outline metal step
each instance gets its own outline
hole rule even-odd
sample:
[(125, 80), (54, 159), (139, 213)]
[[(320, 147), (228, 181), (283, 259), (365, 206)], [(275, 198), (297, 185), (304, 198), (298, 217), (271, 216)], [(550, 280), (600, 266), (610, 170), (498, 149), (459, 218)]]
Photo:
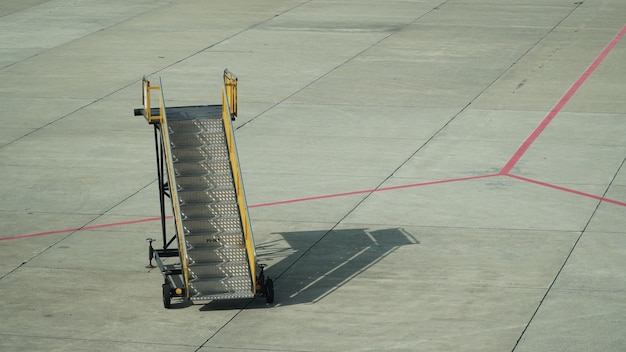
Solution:
[(242, 229), (240, 220), (230, 214), (226, 214), (211, 218), (191, 218), (183, 219), (183, 227), (185, 236), (191, 236), (209, 234), (213, 235), (225, 232), (228, 233), (241, 233)]
[(215, 161), (205, 160), (194, 162), (174, 162), (173, 165), (177, 177), (184, 175), (189, 176), (221, 174), (225, 174), (232, 175), (228, 158), (225, 157)]
[(223, 124), (222, 119), (190, 119), (170, 121), (168, 124), (170, 134), (177, 133), (208, 133), (223, 134), (224, 132)]
[(248, 276), (237, 276), (224, 279), (195, 279), (190, 281), (190, 292), (192, 300), (234, 299), (245, 298), (250, 298), (254, 297), (253, 291), (251, 287), (251, 283)]
[(226, 144), (215, 144), (213, 145), (205, 145), (183, 146), (173, 147), (172, 151), (174, 162), (187, 162), (210, 161), (223, 161), (228, 162), (228, 152)]
[(211, 203), (216, 203), (226, 201), (232, 201), (236, 199), (235, 189), (231, 186), (232, 187), (216, 187), (212, 189), (183, 191), (178, 191), (178, 197), (181, 204), (204, 203), (204, 204)]
[(173, 134), (170, 134), (170, 142), (173, 148), (187, 148), (203, 146), (213, 146), (217, 147), (226, 145), (226, 139), (223, 134), (205, 133), (177, 133)]
[(188, 248), (199, 248), (209, 246), (213, 244), (218, 244), (222, 246), (231, 246), (236, 247), (244, 245), (243, 234), (240, 230), (235, 231), (219, 231), (191, 234), (187, 234), (185, 237)]
[(234, 217), (239, 219), (238, 206), (236, 202), (233, 200), (231, 201), (227, 201), (208, 203), (187, 204), (181, 205), (181, 211), (183, 219), (213, 219), (219, 217)]
[(246, 261), (247, 255), (245, 248), (227, 247), (221, 247), (219, 248), (197, 248), (188, 249), (187, 252), (190, 263), (212, 263), (215, 265), (226, 262), (242, 262)]
[(207, 279), (220, 279), (226, 277), (245, 277), (248, 273), (247, 262), (226, 262), (217, 265), (211, 264), (197, 263), (190, 266), (189, 270), (192, 274), (191, 276), (192, 280), (200, 278)]
[(204, 175), (184, 176), (182, 175), (176, 178), (176, 182), (178, 186), (178, 190), (194, 190), (210, 188), (216, 188), (220, 187), (225, 188), (230, 187), (234, 187), (233, 183), (232, 176), (228, 174), (220, 174), (216, 175)]
[(241, 231), (241, 224), (239, 219), (235, 219), (223, 218), (225, 219), (207, 220), (209, 219), (196, 220), (196, 219), (184, 221), (184, 227), (186, 235), (192, 234), (209, 233), (214, 233), (226, 231), (227, 232)]

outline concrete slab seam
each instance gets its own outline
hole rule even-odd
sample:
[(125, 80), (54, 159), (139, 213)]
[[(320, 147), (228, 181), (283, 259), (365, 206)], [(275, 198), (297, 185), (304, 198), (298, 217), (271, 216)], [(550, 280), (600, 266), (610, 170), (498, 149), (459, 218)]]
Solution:
[[(500, 176), (510, 177), (518, 180), (535, 184), (616, 205), (626, 207), (626, 202), (611, 199), (541, 181), (512, 174), (510, 172), (549, 124), (558, 114), (572, 97), (626, 34), (626, 24), (621, 29), (581, 75), (566, 92), (563, 96), (517, 150), (502, 169), (498, 173), (448, 179), (395, 186), (345, 192), (309, 197), (286, 200), (250, 205), (249, 208), (273, 206), (301, 202), (377, 192), (387, 191), (447, 183), (472, 180)], [(48, 231), (0, 238), (0, 241), (14, 240), (63, 233), (126, 225), (161, 220), (160, 216), (142, 219), (76, 228)]]

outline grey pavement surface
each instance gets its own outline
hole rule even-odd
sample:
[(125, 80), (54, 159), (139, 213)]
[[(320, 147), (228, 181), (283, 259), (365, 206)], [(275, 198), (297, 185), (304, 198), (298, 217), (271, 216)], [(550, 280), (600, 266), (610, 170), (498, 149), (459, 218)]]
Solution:
[[(358, 0), (109, 0), (2, 0), (0, 6), (0, 351), (626, 351), (626, 344), (626, 52), (626, 2), (619, 0)], [(236, 133), (258, 254), (276, 285), (276, 304), (267, 307), (262, 299), (162, 308), (159, 271), (147, 269), (147, 238), (160, 236), (159, 209), (152, 127), (131, 112), (141, 105), (141, 78), (162, 79), (167, 105), (219, 104), (222, 69), (228, 68), (239, 77), (239, 116)]]

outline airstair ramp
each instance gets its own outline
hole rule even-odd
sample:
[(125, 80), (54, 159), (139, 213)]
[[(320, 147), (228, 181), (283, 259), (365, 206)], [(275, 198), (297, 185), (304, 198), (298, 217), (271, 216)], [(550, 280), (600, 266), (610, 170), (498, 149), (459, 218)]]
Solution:
[[(143, 115), (155, 129), (155, 136), (163, 234), (163, 246), (159, 249), (153, 249), (154, 239), (150, 239), (150, 267), (154, 258), (165, 278), (163, 285), (163, 301), (166, 308), (171, 307), (171, 297), (180, 297), (195, 301), (251, 298), (258, 294), (265, 295), (267, 303), (272, 303), (274, 298), (272, 279), (264, 277), (263, 266), (257, 263), (250, 223), (231, 121), (237, 116), (236, 93), (237, 78), (225, 69), (221, 105), (207, 105), (172, 107), (165, 107), (161, 86), (151, 86), (149, 81), (143, 80), (143, 109), (135, 109), (135, 115)], [(168, 239), (168, 219), (165, 209), (167, 203), (171, 203), (174, 223), (174, 236)], [(158, 107), (152, 107), (151, 94), (154, 90), (159, 93)]]

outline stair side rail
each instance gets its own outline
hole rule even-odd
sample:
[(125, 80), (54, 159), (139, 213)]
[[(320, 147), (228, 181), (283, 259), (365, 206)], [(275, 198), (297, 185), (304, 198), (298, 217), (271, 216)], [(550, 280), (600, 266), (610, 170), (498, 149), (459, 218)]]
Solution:
[[(160, 77), (158, 86), (151, 86), (149, 81), (144, 76), (143, 84), (144, 115), (149, 122), (156, 122), (160, 123), (161, 137), (164, 145), (165, 157), (168, 179), (173, 210), (178, 244), (179, 253), (184, 281), (185, 291), (186, 298), (190, 298), (189, 281), (189, 269), (186, 244), (184, 234), (177, 186), (173, 164), (173, 160), (171, 152), (171, 145), (169, 137), (169, 129), (167, 123), (166, 111), (164, 103), (164, 95), (161, 88), (162, 84)], [(152, 116), (151, 97), (152, 91), (157, 91), (159, 100), (158, 106), (159, 116)]]
[(237, 201), (241, 219), (249, 265), (253, 284), (252, 288), (255, 293), (257, 289), (256, 278), (256, 265), (257, 267), (255, 246), (248, 211), (247, 203), (237, 151), (232, 122), (237, 117), (237, 77), (226, 68), (223, 76), (222, 103), (222, 114), (227, 142), (230, 162), (236, 191)]

